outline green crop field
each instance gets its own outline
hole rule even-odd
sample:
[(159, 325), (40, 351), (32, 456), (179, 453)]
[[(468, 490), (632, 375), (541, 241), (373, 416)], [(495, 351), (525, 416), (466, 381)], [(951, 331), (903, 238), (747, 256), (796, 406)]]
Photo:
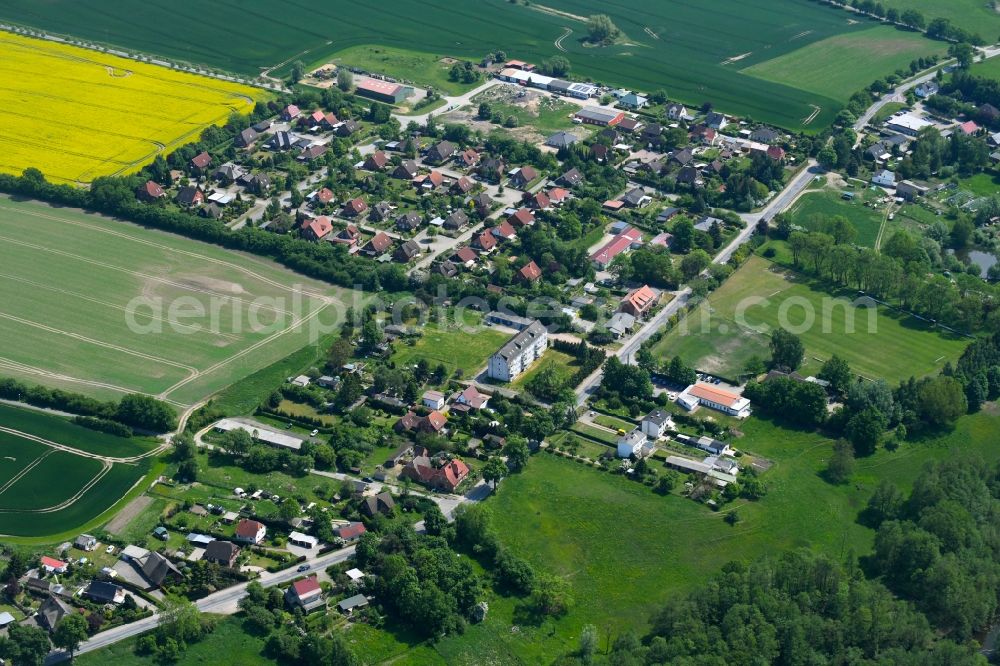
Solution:
[(885, 216), (885, 212), (872, 209), (864, 205), (867, 191), (857, 192), (854, 200), (844, 200), (839, 191), (825, 191), (821, 192), (809, 192), (802, 195), (790, 211), (793, 223), (808, 230), (817, 230), (819, 219), (838, 215), (847, 218), (857, 230), (856, 244), (867, 247), (874, 247), (879, 230)]
[(337, 291), (256, 258), (236, 254), (211, 246), (88, 214), (0, 197), (0, 340), (0, 375), (14, 376), (25, 381), (88, 393), (101, 398), (117, 398), (128, 391), (157, 395), (179, 407), (187, 406), (320, 338), (320, 324), (332, 324), (338, 311)]
[[(295, 60), (312, 63), (328, 62), (352, 47), (376, 45), (402, 50), (380, 64), (393, 74), (415, 65), (408, 79), (423, 75), (439, 86), (441, 74), (433, 64), (443, 56), (479, 60), (490, 51), (503, 50), (511, 57), (538, 63), (557, 54), (569, 58), (575, 75), (610, 84), (632, 86), (650, 92), (663, 88), (671, 97), (696, 106), (710, 100), (718, 109), (796, 129), (819, 108), (807, 128), (820, 130), (830, 123), (848, 95), (895, 69), (900, 55), (866, 47), (859, 52), (833, 48), (824, 52), (841, 65), (834, 92), (811, 90), (814, 71), (788, 71), (777, 82), (751, 76), (740, 70), (789, 54), (836, 35), (859, 34), (863, 43), (897, 38), (897, 31), (806, 0), (719, 0), (709, 4), (687, 0), (667, 3), (651, 0), (614, 4), (588, 0), (551, 0), (543, 4), (485, 0), (465, 4), (442, 0), (399, 0), (390, 6), (377, 2), (279, 3), (274, 0), (252, 0), (205, 3), (195, 0), (179, 0), (168, 5), (152, 5), (135, 0), (94, 0), (84, 3), (67, 0), (9, 0), (0, 10), (1, 18), (60, 32), (252, 75), (279, 65), (276, 74), (284, 74)], [(614, 46), (596, 48), (583, 44), (587, 15), (608, 14), (627, 36)], [(358, 53), (359, 65), (379, 65), (370, 53)], [(927, 41), (925, 55), (941, 46)]]
[[(0, 534), (18, 537), (35, 537), (64, 533), (94, 519), (121, 499), (133, 485), (149, 471), (151, 455), (157, 442), (143, 438), (124, 439), (82, 428), (62, 418), (39, 412), (0, 404), (0, 486)], [(54, 445), (71, 448), (58, 449)]]
[[(879, 306), (871, 331), (869, 308), (855, 308), (845, 297), (834, 301), (832, 296), (807, 286), (804, 277), (786, 271), (759, 257), (753, 257), (655, 346), (654, 353), (663, 360), (677, 355), (700, 370), (732, 377), (740, 373), (746, 362), (755, 355), (766, 361), (771, 356), (768, 347), (769, 335), (762, 330), (778, 326), (783, 309), (788, 323), (795, 328), (805, 322), (806, 308), (815, 315), (814, 323), (803, 332), (793, 328), (805, 345), (806, 357), (800, 371), (804, 375), (817, 373), (823, 362), (835, 353), (849, 361), (853, 371), (871, 378), (883, 378), (892, 383), (913, 376), (921, 376), (937, 371), (948, 361), (955, 361), (968, 343), (966, 339), (938, 333), (919, 320)], [(855, 332), (849, 332), (852, 318)], [(830, 316), (824, 317), (824, 306)], [(829, 322), (824, 332), (824, 319)]]
[(900, 68), (907, 69), (911, 61), (920, 57), (945, 53), (947, 47), (942, 43), (934, 43), (917, 33), (899, 30), (883, 26), (876, 26), (845, 34), (832, 36), (744, 69), (744, 73), (843, 101), (875, 80)]

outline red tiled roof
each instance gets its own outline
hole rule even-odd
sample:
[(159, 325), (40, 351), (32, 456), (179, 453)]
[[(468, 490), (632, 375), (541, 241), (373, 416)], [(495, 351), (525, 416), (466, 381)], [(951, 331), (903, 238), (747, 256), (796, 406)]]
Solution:
[(657, 298), (656, 294), (648, 285), (644, 285), (628, 294), (624, 300), (631, 308), (634, 312), (643, 313), (655, 303)]
[(728, 406), (733, 405), (742, 398), (737, 394), (714, 387), (707, 384), (698, 383), (689, 389), (687, 393), (697, 398)]
[(494, 248), (497, 242), (495, 237), (490, 232), (486, 231), (479, 235), (475, 243), (484, 251), (488, 251)]
[(493, 228), (494, 235), (498, 235), (505, 238), (511, 238), (515, 236), (516, 232), (512, 225), (509, 222), (505, 221)]
[(333, 200), (334, 196), (333, 191), (328, 188), (324, 187), (318, 191), (316, 195), (316, 199), (321, 203), (328, 203)]
[(446, 425), (446, 419), (443, 414), (436, 410), (432, 410), (425, 418), (427, 423), (434, 431), (438, 431)]
[(164, 196), (164, 192), (161, 186), (157, 183), (151, 180), (146, 182), (144, 186), (143, 186), (146, 193), (149, 197), (156, 198)]
[(68, 565), (64, 562), (47, 556), (41, 556), (41, 562), (42, 566), (47, 567), (54, 569), (59, 569), (64, 568)]
[(591, 260), (602, 264), (606, 264), (610, 263), (612, 259), (626, 250), (635, 242), (641, 239), (641, 232), (637, 229), (633, 227), (628, 227), (591, 256)]
[(534, 212), (526, 208), (519, 208), (516, 212), (509, 216), (507, 221), (512, 225), (524, 227), (533, 224), (535, 220), (534, 216)]
[(281, 111), (283, 116), (288, 119), (292, 119), (299, 115), (300, 110), (295, 104), (290, 104)]
[(377, 151), (369, 156), (366, 162), (380, 169), (384, 168), (388, 164), (389, 160), (386, 154), (382, 151)]
[(435, 187), (440, 186), (444, 180), (444, 176), (440, 172), (436, 171), (431, 171), (427, 178)]
[(310, 232), (316, 239), (320, 239), (324, 237), (332, 231), (332, 224), (328, 217), (322, 216), (306, 221), (302, 227)]
[(559, 188), (557, 187), (550, 190), (547, 195), (550, 201), (555, 204), (560, 203), (566, 199), (569, 196), (570, 192), (563, 188)]
[(356, 214), (359, 214), (365, 211), (368, 207), (364, 200), (360, 198), (355, 198), (347, 203), (344, 207), (345, 211), (352, 211)]
[(392, 241), (390, 237), (383, 232), (379, 232), (370, 240), (370, 244), (375, 250), (380, 252), (383, 251), (391, 245)]
[(959, 129), (966, 134), (972, 134), (979, 130), (979, 126), (975, 122), (970, 120), (966, 122), (959, 125)]
[(338, 536), (344, 539), (349, 539), (360, 535), (366, 533), (366, 528), (364, 524), (359, 522), (356, 522), (337, 528)]
[(532, 282), (541, 277), (541, 270), (534, 261), (531, 261), (521, 268), (518, 272), (521, 277), (528, 282)]
[(194, 167), (199, 168), (204, 168), (208, 166), (211, 162), (211, 157), (208, 153), (204, 151), (192, 158), (191, 163)]
[(468, 247), (462, 247), (457, 250), (454, 255), (456, 257), (463, 263), (466, 263), (471, 261), (475, 261), (477, 257), (476, 253)]
[(243, 519), (238, 524), (235, 533), (238, 536), (246, 538), (255, 538), (260, 529), (264, 527), (262, 523), (252, 520)]
[(318, 592), (321, 588), (315, 575), (295, 582), (292, 586), (295, 594), (300, 598)]

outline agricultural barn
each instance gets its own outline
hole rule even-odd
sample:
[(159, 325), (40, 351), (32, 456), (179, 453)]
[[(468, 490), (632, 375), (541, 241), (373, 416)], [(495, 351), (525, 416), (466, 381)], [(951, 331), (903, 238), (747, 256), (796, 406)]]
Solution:
[(364, 79), (357, 83), (356, 90), (357, 94), (363, 96), (390, 104), (395, 104), (403, 101), (413, 93), (413, 88), (395, 83), (391, 83), (373, 79)]
[(579, 119), (582, 123), (603, 126), (614, 126), (621, 122), (625, 116), (624, 112), (613, 111), (595, 107), (588, 107), (581, 110), (575, 114), (575, 118)]
[(593, 85), (585, 83), (563, 81), (557, 79), (549, 83), (548, 90), (579, 99), (587, 99), (596, 95), (598, 91), (597, 87)]

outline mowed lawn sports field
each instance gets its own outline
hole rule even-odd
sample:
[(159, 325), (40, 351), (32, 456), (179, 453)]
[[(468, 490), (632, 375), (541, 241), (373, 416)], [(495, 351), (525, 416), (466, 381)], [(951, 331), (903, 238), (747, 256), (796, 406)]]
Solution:
[(124, 393), (139, 392), (161, 397), (180, 409), (320, 339), (323, 324), (328, 330), (343, 313), (337, 291), (257, 258), (90, 214), (0, 196), (0, 368), (0, 375), (89, 394), (104, 399), (119, 399)]
[(124, 497), (137, 481), (148, 474), (158, 442), (143, 438), (122, 439), (83, 428), (57, 416), (0, 404), (0, 536), (35, 537), (64, 533), (95, 519)]
[(98, 176), (130, 172), (151, 161), (156, 154), (195, 139), (206, 126), (223, 123), (233, 112), (250, 113), (260, 90), (55, 42), (0, 32), (0, 71), (5, 82), (0, 88), (0, 170), (19, 174), (27, 167), (39, 168), (51, 181), (88, 183)]
[[(804, 87), (792, 75), (777, 82), (750, 76), (741, 70), (795, 52), (833, 36), (859, 33), (863, 42), (895, 38), (897, 31), (806, 0), (717, 0), (709, 4), (695, 0), (658, 1), (650, 0), (612, 4), (595, 0), (549, 0), (544, 3), (513, 3), (503, 0), (456, 3), (449, 0), (398, 0), (390, 5), (378, 2), (281, 3), (274, 0), (231, 0), (208, 4), (194, 0), (179, 0), (166, 7), (133, 0), (93, 0), (85, 4), (68, 0), (9, 0), (0, 10), (0, 18), (252, 75), (283, 63), (274, 73), (284, 75), (295, 60), (321, 65), (350, 47), (375, 44), (444, 57), (480, 59), (490, 51), (502, 50), (510, 57), (538, 63), (557, 54), (570, 58), (574, 74), (608, 84), (630, 86), (649, 92), (665, 89), (670, 97), (698, 106), (707, 101), (721, 110), (795, 129), (803, 127), (821, 129), (830, 123), (848, 96), (898, 67), (898, 53), (883, 54), (876, 49), (829, 51), (841, 66), (836, 93), (810, 89), (814, 72), (801, 69)], [(588, 15), (608, 14), (627, 36), (615, 46), (595, 48), (582, 44)], [(387, 73), (414, 79), (420, 72), (397, 71), (386, 63)], [(941, 47), (928, 40), (925, 55)]]
[[(817, 373), (824, 362), (834, 353), (846, 359), (854, 372), (869, 378), (883, 378), (891, 384), (913, 376), (920, 377), (940, 370), (947, 361), (955, 362), (968, 343), (967, 339), (941, 333), (917, 319), (880, 306), (869, 331), (870, 308), (854, 307), (847, 298), (836, 298), (808, 286), (806, 277), (786, 270), (760, 257), (753, 257), (665, 336), (654, 348), (654, 353), (664, 361), (676, 355), (700, 370), (732, 378), (738, 376), (749, 359), (756, 355), (765, 361), (770, 358), (769, 334), (784, 318), (805, 345), (805, 358), (799, 372), (805, 375)], [(794, 329), (806, 322), (807, 310), (815, 316), (813, 324), (803, 331)], [(824, 307), (830, 315), (824, 318)]]

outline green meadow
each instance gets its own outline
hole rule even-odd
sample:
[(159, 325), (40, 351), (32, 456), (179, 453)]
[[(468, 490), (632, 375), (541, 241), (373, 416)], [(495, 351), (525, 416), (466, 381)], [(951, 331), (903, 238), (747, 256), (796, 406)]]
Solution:
[[(678, 356), (698, 369), (732, 378), (739, 374), (752, 355), (766, 361), (770, 357), (768, 332), (784, 318), (805, 344), (806, 355), (799, 372), (805, 375), (817, 373), (826, 359), (835, 354), (846, 359), (854, 372), (870, 378), (882, 377), (892, 384), (911, 376), (922, 376), (938, 371), (948, 361), (956, 361), (969, 340), (939, 333), (920, 320), (880, 306), (877, 310), (855, 306), (845, 297), (837, 298), (809, 286), (808, 278), (783, 269), (760, 257), (753, 257), (729, 279), (660, 340), (653, 350), (663, 360)], [(815, 317), (813, 324), (806, 327), (809, 312)]]

